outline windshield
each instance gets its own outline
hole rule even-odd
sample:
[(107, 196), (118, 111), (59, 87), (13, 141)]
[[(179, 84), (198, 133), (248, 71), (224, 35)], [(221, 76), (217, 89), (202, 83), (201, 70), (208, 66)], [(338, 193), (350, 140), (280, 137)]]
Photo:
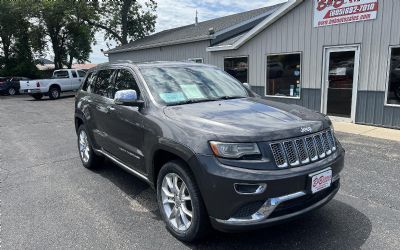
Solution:
[(223, 71), (214, 67), (200, 66), (190, 66), (170, 67), (167, 66), (163, 67), (145, 67), (140, 69), (141, 72), (153, 95), (157, 102), (169, 106), (190, 103), (212, 101), (223, 99), (244, 98), (249, 96), (247, 90), (243, 87), (241, 83)]

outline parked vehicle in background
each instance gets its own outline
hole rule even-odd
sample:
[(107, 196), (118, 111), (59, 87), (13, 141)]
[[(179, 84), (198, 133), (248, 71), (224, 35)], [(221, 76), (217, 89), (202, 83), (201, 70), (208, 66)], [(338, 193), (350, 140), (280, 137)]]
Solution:
[(10, 95), (12, 96), (20, 93), (20, 81), (25, 81), (30, 80), (29, 78), (25, 77), (11, 77), (2, 82), (0, 79), (0, 93), (3, 94)]
[(22, 93), (31, 95), (34, 98), (38, 100), (45, 96), (49, 96), (49, 98), (53, 100), (59, 98), (61, 93), (71, 91), (77, 91), (81, 84), (82, 80), (86, 74), (86, 72), (82, 70), (70, 69), (64, 69), (60, 70), (54, 70), (52, 78), (48, 79), (40, 79), (25, 81), (20, 81), (20, 92)]
[(169, 231), (177, 238), (184, 241), (193, 241), (207, 234), (209, 225), (223, 231), (247, 230), (266, 226), (292, 219), (322, 206), (331, 200), (339, 190), (340, 182), (339, 174), (343, 168), (345, 152), (335, 137), (330, 119), (324, 115), (299, 106), (264, 100), (234, 78), (217, 67), (194, 63), (157, 62), (140, 64), (105, 64), (90, 71), (76, 96), (75, 109), (75, 124), (79, 154), (85, 168), (95, 168), (103, 158), (108, 158), (124, 169), (149, 183), (156, 190), (159, 209)]

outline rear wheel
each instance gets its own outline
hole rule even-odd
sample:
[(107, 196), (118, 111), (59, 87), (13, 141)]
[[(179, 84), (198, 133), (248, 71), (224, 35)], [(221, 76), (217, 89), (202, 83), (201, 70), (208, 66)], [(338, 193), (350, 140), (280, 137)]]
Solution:
[(96, 167), (103, 159), (102, 157), (95, 154), (91, 145), (90, 141), (88, 137), (87, 131), (84, 125), (81, 125), (78, 130), (78, 145), (79, 153), (83, 166), (89, 169), (92, 169)]
[(157, 198), (160, 211), (170, 233), (178, 239), (182, 241), (191, 242), (199, 239), (205, 236), (209, 228), (209, 219), (198, 188), (193, 176), (187, 169), (184, 163), (180, 161), (172, 161), (165, 164), (160, 171), (157, 181)]
[(32, 94), (32, 96), (35, 100), (39, 100), (42, 99), (43, 95), (44, 94), (38, 93), (34, 94)]
[(17, 92), (15, 88), (11, 87), (8, 91), (8, 94), (11, 96), (15, 95)]
[(53, 100), (58, 99), (60, 96), (61, 91), (60, 90), (58, 87), (54, 86), (50, 88), (49, 91), (49, 98)]

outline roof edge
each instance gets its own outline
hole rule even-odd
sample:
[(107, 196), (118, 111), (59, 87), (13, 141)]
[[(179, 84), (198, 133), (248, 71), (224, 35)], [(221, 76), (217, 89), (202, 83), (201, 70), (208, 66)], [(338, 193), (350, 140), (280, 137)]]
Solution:
[(231, 45), (227, 45), (210, 47), (206, 48), (207, 52), (222, 51), (229, 50), (233, 50), (237, 49), (250, 40), (262, 31), (275, 22), (285, 15), (304, 1), (305, 0), (290, 0), (282, 6), (263, 21), (261, 22), (252, 29), (245, 35), (237, 41)]
[(206, 36), (202, 36), (193, 38), (187, 38), (173, 41), (165, 42), (158, 43), (140, 46), (132, 48), (119, 49), (115, 49), (109, 50), (104, 52), (104, 54), (113, 54), (117, 53), (133, 51), (147, 49), (160, 47), (174, 45), (183, 44), (187, 43), (194, 42), (209, 40), (213, 38), (213, 36), (207, 35)]

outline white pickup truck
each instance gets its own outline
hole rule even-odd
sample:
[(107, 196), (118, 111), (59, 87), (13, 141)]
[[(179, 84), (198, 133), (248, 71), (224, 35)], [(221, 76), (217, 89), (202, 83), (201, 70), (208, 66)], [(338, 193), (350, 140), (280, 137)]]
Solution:
[(54, 70), (52, 78), (48, 79), (41, 79), (25, 81), (20, 81), (20, 93), (29, 94), (34, 98), (38, 100), (42, 98), (45, 95), (49, 96), (50, 99), (54, 100), (60, 97), (61, 92), (74, 91), (78, 90), (84, 77), (85, 77), (86, 72), (82, 70), (70, 69), (63, 69), (59, 70)]

